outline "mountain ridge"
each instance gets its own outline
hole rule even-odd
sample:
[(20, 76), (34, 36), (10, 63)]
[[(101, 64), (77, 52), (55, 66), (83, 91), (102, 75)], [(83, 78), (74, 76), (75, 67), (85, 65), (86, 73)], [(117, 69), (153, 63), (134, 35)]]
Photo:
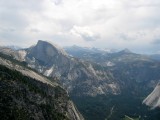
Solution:
[[(65, 55), (61, 53), (58, 49), (51, 44), (47, 42), (42, 42), (42, 45), (37, 43), (36, 45), (26, 49), (24, 51), (26, 54), (22, 58), (18, 51), (13, 51), (13, 56), (15, 59), (24, 58), (24, 60), (28, 66), (42, 74), (52, 78), (56, 78), (62, 86), (66, 89), (73, 100), (85, 117), (90, 120), (94, 120), (98, 119), (98, 114), (101, 115), (100, 119), (105, 119), (106, 113), (109, 114), (112, 107), (114, 111), (111, 120), (119, 120), (120, 115), (135, 114), (135, 113), (140, 115), (144, 118), (146, 113), (149, 119), (149, 113), (145, 111), (148, 110), (142, 106), (142, 98), (144, 98), (149, 94), (159, 81), (160, 75), (159, 73), (160, 69), (160, 63), (151, 59), (150, 57), (144, 55), (133, 53), (127, 50), (121, 51), (119, 52), (103, 54), (99, 53), (95, 53), (84, 51), (81, 55), (77, 57), (73, 55)], [(93, 118), (92, 112), (96, 113), (97, 117)], [(20, 57), (14, 57), (18, 54)], [(127, 101), (130, 97), (131, 101)], [(95, 105), (99, 104), (99, 107), (95, 106)], [(122, 101), (119, 104), (118, 100)], [(105, 109), (102, 111), (100, 108)], [(135, 106), (131, 105), (135, 103)], [(90, 101), (89, 103), (88, 98)]]
[[(84, 119), (70, 99), (66, 91), (54, 81), (51, 82), (50, 80), (43, 76), (28, 68), (23, 65), (23, 63), (16, 61), (9, 56), (1, 55), (0, 58), (0, 88), (1, 94), (0, 103), (1, 103), (0, 107), (1, 119), (6, 119), (4, 120), (13, 119), (26, 119), (24, 120), (33, 119), (43, 119), (41, 120), (49, 119), (53, 119), (62, 120), (60, 119), (69, 120), (67, 119), (76, 120), (82, 120)], [(5, 99), (5, 103), (3, 102)], [(15, 109), (15, 112), (11, 112), (14, 111)]]

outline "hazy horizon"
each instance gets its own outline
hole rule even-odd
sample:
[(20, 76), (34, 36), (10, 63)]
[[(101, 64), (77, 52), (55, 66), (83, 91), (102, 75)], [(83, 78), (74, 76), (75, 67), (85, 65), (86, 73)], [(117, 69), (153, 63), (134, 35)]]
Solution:
[[(133, 53), (150, 55), (153, 54), (160, 54), (160, 52), (159, 51), (155, 52), (142, 52), (138, 51), (134, 50), (136, 51), (126, 48), (119, 49), (111, 48), (102, 48), (91, 46), (92, 47), (84, 46), (79, 46), (75, 44), (66, 46), (61, 46), (58, 44), (53, 43), (55, 42), (45, 40), (41, 40), (44, 41), (48, 42), (59, 48), (64, 49), (74, 47), (79, 47), (83, 49), (89, 50), (89, 49), (93, 50), (92, 49), (102, 50), (100, 51), (104, 51), (108, 52), (106, 51), (110, 52), (109, 51), (114, 53), (115, 52), (121, 52), (119, 51), (127, 50)], [(24, 49), (34, 46), (38, 43), (39, 39), (37, 42), (31, 45), (25, 46), (26, 47), (22, 46), (14, 45), (7, 44), (9, 45), (0, 45), (0, 47), (6, 47), (11, 48), (16, 50), (20, 49)]]

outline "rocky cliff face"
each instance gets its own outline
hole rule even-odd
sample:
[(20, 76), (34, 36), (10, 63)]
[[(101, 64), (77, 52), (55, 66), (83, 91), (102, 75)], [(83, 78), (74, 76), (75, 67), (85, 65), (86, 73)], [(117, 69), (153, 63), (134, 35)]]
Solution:
[[(88, 55), (85, 60), (90, 60), (91, 58), (93, 62), (99, 62), (97, 63), (88, 62), (70, 56), (60, 48), (52, 44), (45, 41), (39, 40), (36, 45), (24, 50), (19, 50), (17, 51), (5, 49), (0, 50), (4, 53), (8, 54), (21, 61), (26, 61), (28, 64), (28, 66), (36, 70), (46, 76), (54, 78), (59, 79), (61, 84), (69, 93), (80, 96), (83, 95), (88, 95), (93, 96), (105, 94), (119, 94), (122, 92), (122, 88), (125, 91), (129, 89), (135, 93), (136, 90), (140, 89), (141, 84), (143, 84), (143, 91), (146, 91), (146, 87), (152, 87), (156, 84), (159, 77), (158, 73), (160, 64), (150, 59), (146, 56), (133, 53), (127, 50), (122, 51), (113, 53), (104, 52), (104, 54), (99, 53), (90, 51)], [(84, 51), (83, 50), (84, 54), (88, 54)], [(82, 59), (84, 58), (82, 55)]]
[(160, 107), (160, 82), (151, 93), (152, 94), (149, 94), (143, 102), (143, 104), (145, 104), (153, 109), (159, 107)]
[(40, 40), (36, 45), (26, 50), (27, 53), (25, 57), (25, 61), (27, 62), (30, 67), (35, 69), (46, 76), (57, 78), (59, 79), (61, 84), (71, 93), (77, 95), (89, 95), (94, 96), (100, 94), (107, 94), (109, 93), (116, 94), (120, 93), (118, 84), (113, 81), (113, 79), (112, 75), (109, 71), (105, 71), (98, 66), (90, 63), (88, 63), (70, 56), (61, 49), (54, 45), (45, 41)]
[(50, 80), (26, 67), (19, 62), (10, 58), (10, 57), (1, 54), (0, 57), (0, 97), (0, 109), (1, 119), (8, 120), (13, 119), (19, 119), (28, 120), (32, 119), (37, 120), (37, 119), (46, 120), (54, 120), (52, 119), (61, 120), (83, 120), (82, 116), (69, 98), (69, 97), (66, 91), (55, 82)]
[(29, 64), (29, 66), (37, 70), (41, 73), (47, 76), (54, 77), (54, 76), (59, 77), (67, 70), (70, 64), (70, 60), (65, 52), (61, 49), (55, 46), (50, 43), (43, 41), (39, 40), (37, 44), (34, 46), (26, 50), (27, 53), (25, 57), (25, 61)]
[[(100, 119), (105, 119), (108, 114), (111, 120), (119, 120), (121, 116), (128, 114), (136, 117), (139, 115), (147, 120), (150, 120), (152, 114), (156, 118), (154, 113), (146, 113), (146, 109), (141, 105), (142, 101), (142, 98), (146, 97), (156, 85), (160, 77), (159, 70), (160, 72), (160, 63), (151, 59), (146, 56), (133, 53), (127, 50), (122, 51), (113, 53), (105, 53), (103, 54), (95, 52), (92, 55), (92, 51), (86, 54), (83, 50), (82, 58), (78, 59), (66, 54), (62, 49), (50, 43), (40, 40), (36, 45), (31, 47), (27, 49), (15, 51), (16, 50), (11, 50), (12, 52), (8, 51), (11, 49), (6, 50), (6, 48), (0, 49), (3, 53), (8, 54), (14, 58), (20, 61), (26, 62), (29, 67), (34, 69), (46, 76), (58, 79), (60, 83), (69, 93), (74, 101), (77, 105), (79, 109), (87, 119), (95, 120)], [(96, 113), (95, 117), (92, 113)], [(28, 75), (28, 72), (23, 72)], [(147, 115), (148, 119), (145, 118)], [(112, 116), (109, 115), (112, 114)]]

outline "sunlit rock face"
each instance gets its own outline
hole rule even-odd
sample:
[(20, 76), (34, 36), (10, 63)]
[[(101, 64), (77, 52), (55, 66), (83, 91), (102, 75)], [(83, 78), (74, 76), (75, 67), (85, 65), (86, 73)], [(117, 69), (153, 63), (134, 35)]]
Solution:
[(152, 93), (148, 95), (148, 97), (142, 102), (153, 109), (159, 107), (160, 107), (160, 82), (155, 88), (153, 91), (154, 92), (150, 92)]
[(98, 69), (90, 63), (88, 63), (82, 60), (77, 59), (68, 55), (63, 49), (45, 41), (39, 40), (37, 44), (27, 49), (26, 48), (27, 54), (25, 58), (26, 61), (30, 67), (35, 69), (46, 76), (51, 77), (55, 77), (59, 79), (61, 83), (68, 91), (68, 92), (73, 93), (77, 95), (88, 95), (95, 96), (101, 94), (108, 94), (106, 93), (118, 94), (119, 92), (119, 88), (118, 84), (114, 82), (111, 73), (102, 69)]

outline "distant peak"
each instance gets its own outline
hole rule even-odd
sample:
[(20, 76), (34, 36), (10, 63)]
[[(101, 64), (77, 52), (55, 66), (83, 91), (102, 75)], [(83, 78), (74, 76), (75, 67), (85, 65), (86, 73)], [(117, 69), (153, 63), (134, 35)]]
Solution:
[(67, 54), (63, 49), (64, 48), (62, 48), (57, 45), (47, 41), (43, 40), (38, 40), (37, 45), (37, 46), (41, 45), (39, 46), (49, 45), (56, 49), (56, 50), (64, 55), (68, 55)]
[(50, 43), (44, 40), (38, 40), (37, 44), (38, 43)]
[(74, 45), (70, 47), (74, 48), (82, 48), (80, 46)]
[(127, 48), (123, 49), (125, 50), (119, 51), (122, 53), (133, 53)]
[(38, 42), (44, 42), (44, 40), (38, 40)]

